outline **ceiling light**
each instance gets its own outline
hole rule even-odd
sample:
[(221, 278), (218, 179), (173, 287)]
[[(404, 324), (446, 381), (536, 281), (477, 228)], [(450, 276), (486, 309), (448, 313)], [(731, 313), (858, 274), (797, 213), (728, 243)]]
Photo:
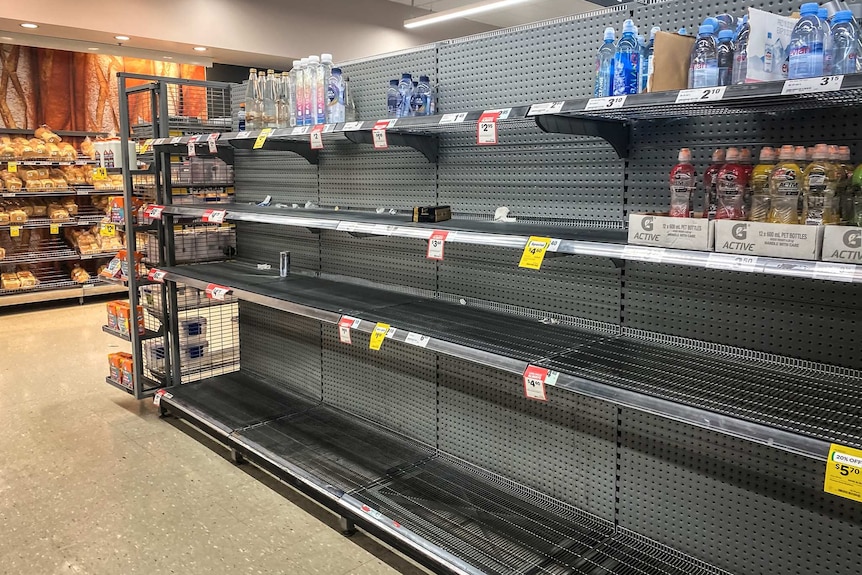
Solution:
[(38, 28), (38, 25), (37, 24), (29, 23), (23, 23), (19, 26), (30, 29), (34, 29)]
[(130, 40), (130, 37), (123, 35), (117, 35), (116, 34), (115, 39), (122, 41), (126, 41)]
[(170, 56), (165, 55), (164, 57), (163, 55), (163, 59), (170, 60), (174, 59), (172, 58), (174, 57)]
[(6, 36), (2, 36), (1, 38), (0, 36), (0, 40), (6, 40), (10, 41), (14, 39), (11, 37)]
[(485, 0), (458, 8), (442, 11), (411, 19), (404, 21), (404, 28), (414, 28), (433, 24), (459, 18), (464, 18), (473, 15), (498, 9), (528, 1), (526, 0)]
[(207, 50), (207, 47), (197, 46), (193, 48), (195, 49), (194, 50), (199, 52), (203, 52)]
[(96, 47), (88, 47), (88, 50), (91, 51), (97, 51), (101, 49), (97, 47)]

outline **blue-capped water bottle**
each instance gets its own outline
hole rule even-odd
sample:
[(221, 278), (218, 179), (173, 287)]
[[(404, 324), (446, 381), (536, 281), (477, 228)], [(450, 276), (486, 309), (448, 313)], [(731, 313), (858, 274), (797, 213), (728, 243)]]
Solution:
[(858, 39), (856, 27), (853, 22), (853, 13), (849, 10), (837, 11), (833, 16), (831, 29), (832, 43), (832, 73), (842, 75), (857, 73), (859, 39)]
[(643, 91), (647, 91), (650, 85), (650, 80), (654, 72), (655, 39), (657, 33), (661, 31), (661, 27), (655, 26), (650, 30), (650, 39), (647, 50), (647, 76)]
[(400, 105), (398, 112), (397, 117), (410, 117), (412, 114), (411, 103), (412, 105), (413, 85), (412, 75), (409, 73), (403, 73), (400, 81), (398, 84), (398, 90), (401, 96)]
[(832, 69), (832, 61), (833, 57), (832, 44), (832, 37), (827, 8), (820, 7), (818, 11), (818, 17), (820, 21), (821, 29), (823, 36), (823, 75), (829, 75), (833, 74)]
[(706, 23), (699, 27), (699, 34), (692, 49), (689, 72), (689, 88), (703, 88), (716, 86), (718, 82), (718, 68), (717, 47), (715, 39), (712, 34), (712, 27)]
[(817, 3), (811, 2), (803, 4), (800, 10), (801, 17), (797, 22), (791, 34), (788, 78), (795, 79), (822, 76), (824, 59), (823, 51), (824, 47), (823, 29), (818, 15), (819, 7)]
[(741, 26), (736, 37), (734, 45), (734, 62), (732, 72), (732, 84), (742, 84), (746, 81), (748, 70), (748, 47), (750, 35), (750, 26), (748, 22), (748, 14), (742, 19)]
[(399, 91), (399, 81), (396, 79), (392, 79), (387, 92), (387, 99), (388, 117), (393, 118), (399, 117), (401, 106), (401, 95)]
[(636, 37), (637, 28), (631, 19), (626, 19), (623, 26), (623, 34), (617, 46), (614, 59), (614, 81), (613, 96), (634, 94), (638, 93), (638, 82), (640, 58), (640, 48)]
[(646, 91), (648, 56), (648, 48), (646, 39), (642, 34), (637, 36), (640, 52), (639, 59), (638, 82), (638, 92), (642, 93)]
[(604, 33), (604, 42), (598, 51), (596, 56), (595, 71), (594, 97), (607, 97), (613, 95), (614, 70), (615, 42), (615, 30), (611, 27), (607, 27)]
[(734, 47), (732, 41), (733, 31), (729, 29), (724, 29), (719, 32), (719, 39), (717, 47), (718, 80), (717, 85), (722, 86), (730, 85), (732, 80), (732, 70), (734, 58)]

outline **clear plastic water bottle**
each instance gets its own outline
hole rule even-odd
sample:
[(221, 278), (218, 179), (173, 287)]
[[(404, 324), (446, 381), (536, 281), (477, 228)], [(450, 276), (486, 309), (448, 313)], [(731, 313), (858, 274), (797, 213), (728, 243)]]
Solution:
[(430, 116), (435, 114), (435, 108), (436, 108), (434, 95), (429, 76), (425, 75), (421, 75), (414, 94), (414, 100), (416, 104), (415, 116)]
[(726, 30), (734, 31), (735, 26), (735, 20), (732, 15), (725, 13), (723, 14), (718, 14), (715, 18), (719, 25), (719, 29), (718, 33), (720, 34), (721, 31)]
[(238, 132), (247, 131), (246, 124), (247, 119), (246, 112), (246, 104), (242, 101), (239, 106), (238, 117)]
[(766, 73), (772, 74), (774, 71), (776, 61), (779, 57), (777, 53), (775, 42), (772, 32), (768, 32), (766, 42), (765, 40), (763, 63), (763, 71)]
[(413, 89), (410, 104), (410, 115), (411, 117), (419, 115), (419, 109), (421, 105), (421, 100), (418, 94), (418, 81), (412, 81)]
[(789, 66), (789, 79), (795, 79), (822, 76), (823, 72), (824, 57), (823, 53), (824, 47), (823, 29), (818, 15), (819, 7), (817, 3), (810, 2), (803, 4), (800, 10), (801, 18), (797, 21), (791, 36)]
[(705, 26), (709, 26), (711, 29), (711, 34), (717, 41), (719, 30), (720, 32), (721, 27), (718, 19), (714, 17), (706, 17), (701, 25)]
[(303, 111), (302, 106), (302, 86), (303, 74), (301, 70), (301, 61), (293, 61), (290, 73), (290, 87), (291, 91), (290, 98), (292, 107), (291, 116), (291, 126), (299, 126), (303, 125), (302, 118)]
[(306, 92), (305, 112), (306, 114), (306, 125), (313, 125), (317, 124), (317, 114), (316, 105), (318, 94), (318, 75), (320, 67), (319, 56), (309, 56), (305, 70)]
[(818, 17), (820, 21), (823, 35), (823, 55), (824, 59), (823, 64), (823, 75), (832, 75), (832, 61), (833, 57), (832, 48), (832, 37), (829, 20), (828, 19), (828, 12), (826, 8), (822, 7), (818, 9)]
[(627, 19), (624, 23), (622, 37), (617, 46), (614, 59), (614, 75), (613, 96), (625, 95), (638, 93), (638, 81), (640, 58), (640, 50), (636, 36), (637, 28), (631, 19)]
[(655, 26), (650, 30), (650, 39), (647, 51), (647, 78), (644, 89), (643, 91), (647, 91), (650, 85), (650, 80), (654, 72), (654, 65), (655, 43), (656, 34), (661, 31), (661, 27)]
[(342, 75), (342, 69), (333, 67), (328, 81), (326, 99), (326, 123), (345, 123), (345, 118), (344, 85)]
[(309, 58), (303, 58), (300, 62), (300, 67), (299, 72), (301, 75), (300, 86), (301, 84), (301, 98), (299, 104), (301, 107), (300, 120), (301, 118), (301, 125), (312, 125), (311, 118), (311, 113), (310, 94), (311, 88), (309, 80)]
[(346, 75), (343, 80), (344, 84), (345, 119), (345, 122), (355, 122), (358, 118), (354, 100), (350, 87), (350, 79)]
[(268, 69), (266, 76), (263, 95), (263, 110), (262, 127), (273, 128), (277, 128), (277, 104), (280, 78), (275, 77), (274, 69)]
[(290, 120), (293, 107), (290, 98), (291, 91), (289, 73), (287, 72), (282, 72), (280, 78), (278, 96), (276, 104), (277, 120), (277, 127), (284, 128), (291, 126)]
[(732, 71), (732, 84), (745, 84), (747, 73), (748, 46), (750, 35), (750, 26), (748, 22), (748, 17), (747, 15), (742, 19), (742, 23), (735, 42), (734, 51), (734, 63)]
[(399, 109), (397, 117), (411, 117), (411, 107), (413, 91), (413, 86), (412, 75), (408, 73), (403, 73), (400, 82), (398, 82), (398, 90), (401, 96)]
[(689, 73), (689, 88), (703, 88), (716, 86), (718, 82), (718, 68), (717, 47), (711, 26), (705, 24), (700, 26), (698, 36), (692, 50)]
[(643, 34), (637, 36), (640, 51), (639, 58), (638, 83), (638, 92), (641, 93), (646, 91), (647, 72), (647, 67), (648, 63), (647, 58), (647, 42)]
[(258, 71), (257, 86), (255, 109), (256, 120), (255, 125), (258, 130), (266, 127), (265, 105), (264, 100), (267, 84), (266, 76), (264, 71)]
[(317, 72), (316, 79), (317, 84), (316, 91), (316, 123), (321, 124), (326, 123), (327, 89), (327, 85), (331, 76), (333, 56), (324, 52), (321, 56)]
[(857, 69), (858, 51), (859, 45), (856, 28), (853, 24), (853, 14), (850, 10), (839, 11), (833, 16), (831, 32), (832, 38), (832, 73), (842, 75), (856, 73)]
[(732, 41), (733, 31), (729, 29), (724, 29), (719, 32), (719, 41), (717, 47), (718, 85), (723, 86), (730, 85), (732, 80), (732, 71), (734, 56), (734, 50)]
[(395, 118), (400, 117), (401, 103), (401, 94), (399, 90), (399, 81), (396, 79), (392, 79), (387, 92), (387, 100), (388, 116), (391, 118)]
[(245, 125), (247, 130), (252, 131), (258, 129), (258, 116), (257, 112), (258, 92), (258, 72), (255, 68), (251, 68), (249, 74), (249, 78), (247, 83), (245, 101)]
[(595, 63), (595, 70), (594, 97), (608, 97), (613, 95), (613, 78), (615, 47), (615, 30), (611, 27), (607, 27), (604, 32), (604, 41), (597, 53)]

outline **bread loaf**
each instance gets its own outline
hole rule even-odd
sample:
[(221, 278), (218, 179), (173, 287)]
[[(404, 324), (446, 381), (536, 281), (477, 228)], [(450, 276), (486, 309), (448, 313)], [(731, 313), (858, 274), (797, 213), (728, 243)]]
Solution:
[(10, 290), (21, 289), (21, 284), (16, 273), (4, 273), (0, 275), (0, 286), (3, 289)]
[(28, 218), (26, 214), (23, 209), (18, 208), (14, 208), (8, 211), (11, 224), (26, 223)]
[(39, 283), (36, 277), (29, 271), (19, 271), (17, 274), (18, 278), (21, 288), (30, 287), (35, 287)]
[(35, 134), (36, 138), (38, 138), (44, 141), (49, 143), (56, 144), (60, 142), (61, 138), (52, 131), (51, 128), (46, 125), (42, 125), (41, 127), (36, 129)]

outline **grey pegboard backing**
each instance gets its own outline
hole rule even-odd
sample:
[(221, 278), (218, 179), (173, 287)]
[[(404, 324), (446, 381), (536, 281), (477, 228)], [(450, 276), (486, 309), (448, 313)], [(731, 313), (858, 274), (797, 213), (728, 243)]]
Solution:
[(859, 285), (823, 281), (718, 271), (686, 267), (627, 262), (625, 282), (625, 326), (703, 340), (856, 369), (862, 368), (862, 356), (857, 352), (862, 318), (862, 299)]
[(319, 203), (318, 184), (318, 168), (299, 156), (283, 152), (271, 152), (259, 151), (235, 151), (235, 178), (236, 202), (241, 203), (261, 202), (267, 195), (272, 196), (272, 204), (298, 205), (303, 206), (308, 202)]
[(380, 284), (391, 284), (432, 291), (436, 289), (436, 267), (434, 261), (426, 258), (427, 241), (376, 236), (370, 237), (354, 237), (346, 233), (324, 230), (321, 234), (321, 272), (334, 276), (348, 276)]
[(429, 46), (357, 61), (348, 62), (341, 65), (344, 75), (349, 78), (351, 91), (356, 106), (358, 119), (364, 120), (387, 117), (387, 102), (386, 97), (390, 79), (401, 79), (402, 73), (411, 73), (417, 82), (419, 74), (429, 75), (432, 85), (437, 83), (437, 50), (436, 45)]
[(353, 208), (387, 208), (410, 209), (418, 205), (433, 205), (436, 197), (436, 165), (428, 162), (419, 152), (408, 148), (392, 149), (384, 151), (374, 150), (371, 146), (341, 145), (332, 144), (321, 153), (320, 166), (320, 204), (326, 206), (345, 206)]
[(520, 253), (515, 250), (458, 244), (446, 245), (445, 260), (439, 263), (439, 290), (454, 295), (519, 306), (610, 323), (619, 323), (620, 297), (620, 273), (609, 259), (583, 256), (546, 258), (540, 271), (518, 268)]
[(279, 268), (280, 256), (280, 251), (290, 251), (291, 263), (291, 269), (295, 271), (318, 272), (320, 268), (320, 252), (318, 235), (304, 228), (297, 228), (273, 225), (244, 222), (237, 222), (237, 250), (238, 258), (257, 264), (269, 264), (277, 272)]
[(318, 400), (322, 399), (321, 372), (321, 326), (317, 321), (246, 302), (239, 302), (240, 332), (239, 336), (243, 372), (263, 378), (270, 383), (282, 386), (291, 391), (298, 392)]
[(437, 395), (435, 354), (408, 345), (386, 340), (379, 351), (369, 350), (370, 335), (355, 330), (351, 332), (352, 345), (340, 343), (337, 326), (323, 325), (323, 402), (340, 409), (363, 417), (401, 434), (436, 448), (437, 440)]
[(440, 450), (607, 520), (613, 520), (615, 489), (616, 410), (610, 405), (548, 387), (548, 402), (524, 399), (522, 379), (507, 373), (441, 355), (439, 359), (439, 418)]
[(620, 482), (619, 489), (619, 524), (738, 575), (855, 575), (862, 571), (862, 505), (823, 493), (825, 463), (714, 433), (639, 412), (623, 410), (621, 420)]
[(592, 94), (595, 54), (600, 45), (604, 29), (610, 25), (620, 30), (624, 20), (628, 18), (632, 3), (586, 14), (451, 41), (441, 44), (439, 50), (439, 82), (438, 91), (441, 111), (451, 111), (490, 108), (587, 96)]
[(619, 225), (623, 220), (624, 163), (609, 146), (583, 137), (576, 143), (569, 137), (545, 138), (535, 128), (515, 130), (500, 129), (501, 146), (477, 147), (475, 131), (465, 135), (444, 136), (441, 140), (438, 180), (439, 204), (450, 205), (457, 216), (476, 214), (492, 216), (497, 207), (508, 206), (514, 216), (548, 219), (558, 221), (596, 221)]
[(728, 13), (735, 17), (741, 17), (746, 14), (748, 8), (755, 8), (782, 15), (787, 15), (799, 9), (803, 0), (648, 0), (642, 4), (640, 2), (633, 5), (635, 22), (641, 31), (649, 31), (652, 26), (658, 25), (665, 31), (676, 31), (685, 25), (689, 34), (696, 34), (699, 25), (706, 17), (724, 13)]

